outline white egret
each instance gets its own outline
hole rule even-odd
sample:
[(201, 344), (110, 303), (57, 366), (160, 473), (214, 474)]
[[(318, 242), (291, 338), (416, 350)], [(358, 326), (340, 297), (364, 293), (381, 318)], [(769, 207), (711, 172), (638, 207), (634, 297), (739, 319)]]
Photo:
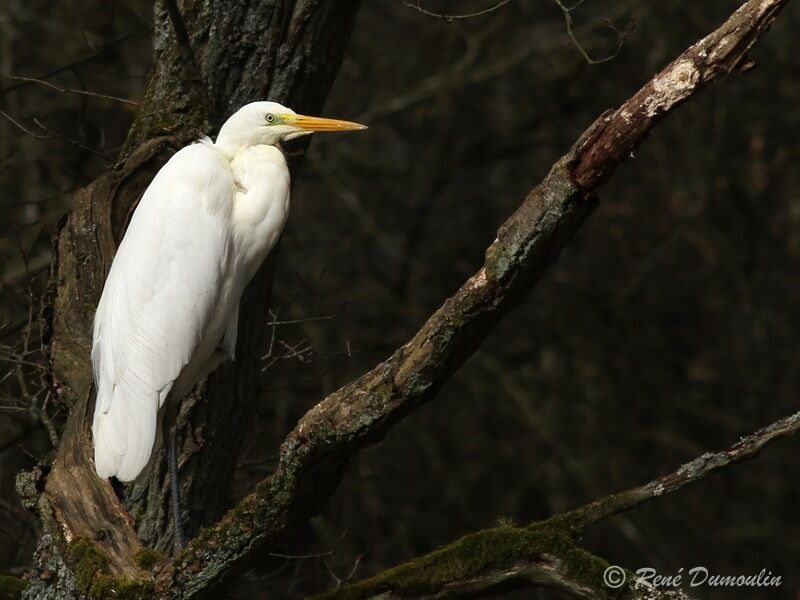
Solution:
[(178, 401), (227, 357), (233, 359), (237, 335), (240, 299), (246, 286), (281, 235), (288, 213), (290, 176), (280, 142), (318, 131), (340, 131), (366, 129), (358, 123), (300, 115), (276, 102), (254, 102), (243, 107), (224, 123), (215, 142), (206, 138), (177, 152), (155, 176), (135, 211), (108, 274), (94, 320), (92, 359), (96, 389), (93, 429), (96, 474), (131, 482), (142, 472), (150, 459), (160, 419), (167, 444), (177, 545), (183, 545), (179, 512), (174, 424)]

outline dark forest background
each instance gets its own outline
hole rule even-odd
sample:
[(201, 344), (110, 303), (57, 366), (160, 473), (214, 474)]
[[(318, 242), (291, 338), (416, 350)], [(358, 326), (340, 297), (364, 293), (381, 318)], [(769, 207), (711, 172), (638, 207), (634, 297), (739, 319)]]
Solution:
[[(604, 187), (601, 207), (523, 306), (506, 319), (434, 402), (397, 426), (383, 443), (359, 454), (333, 500), (279, 556), (265, 556), (259, 568), (230, 587), (230, 598), (296, 598), (329, 588), (339, 580), (363, 577), (501, 520), (528, 523), (654, 478), (707, 451), (727, 447), (740, 437), (797, 409), (800, 392), (800, 165), (800, 9), (791, 4), (758, 49), (756, 70), (717, 85), (664, 123)], [(232, 504), (275, 467), (280, 442), (305, 410), (391, 353), (474, 271), (498, 226), (597, 114), (618, 104), (689, 44), (717, 26), (739, 3), (735, 0), (585, 1), (571, 11), (576, 39), (597, 64), (589, 64), (568, 35), (563, 12), (553, 0), (513, 0), (489, 13), (463, 19), (438, 19), (396, 0), (366, 0), (324, 115), (366, 122), (369, 133), (316, 139), (310, 147), (292, 198), (292, 214), (282, 243), (274, 296), (275, 336), (264, 342), (264, 367), (275, 386), (257, 403), (229, 499)], [(77, 189), (111, 167), (137, 109), (152, 58), (151, 0), (5, 0), (0, 8), (0, 351), (3, 355), (0, 419), (0, 573), (22, 574), (30, 564), (38, 521), (18, 507), (13, 477), (52, 451), (51, 439), (66, 415), (49, 401), (39, 377), (38, 298), (46, 288), (52, 231)], [(785, 578), (777, 590), (692, 590), (700, 598), (795, 598), (800, 560), (800, 452), (790, 440), (751, 462), (593, 528), (585, 545), (606, 559), (633, 569), (650, 565), (666, 575), (701, 564), (714, 573), (751, 574), (764, 568)], [(492, 2), (423, 2), (427, 10), (461, 15), (491, 6)], [(524, 591), (516, 597), (556, 597), (554, 592)], [(43, 78), (55, 87), (12, 77)]]

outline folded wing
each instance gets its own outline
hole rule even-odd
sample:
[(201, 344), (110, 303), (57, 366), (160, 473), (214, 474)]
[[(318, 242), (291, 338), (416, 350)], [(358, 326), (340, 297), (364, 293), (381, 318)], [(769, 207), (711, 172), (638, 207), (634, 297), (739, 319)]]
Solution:
[(133, 480), (147, 464), (154, 444), (159, 410), (184, 366), (190, 361), (214, 313), (230, 256), (230, 221), (235, 187), (228, 163), (210, 144), (199, 143), (182, 149), (159, 171), (138, 206), (112, 264), (95, 317), (92, 356), (97, 395), (93, 426), (96, 470), (100, 477), (114, 476), (123, 481)]

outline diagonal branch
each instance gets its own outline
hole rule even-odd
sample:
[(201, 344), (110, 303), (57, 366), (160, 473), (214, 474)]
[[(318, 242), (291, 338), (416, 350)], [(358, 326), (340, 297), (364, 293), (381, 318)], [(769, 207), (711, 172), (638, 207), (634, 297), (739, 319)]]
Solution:
[(756, 458), (763, 449), (775, 441), (794, 435), (800, 431), (800, 411), (771, 424), (742, 439), (727, 450), (713, 453), (708, 452), (685, 464), (674, 472), (659, 478), (645, 485), (612, 495), (565, 514), (565, 517), (572, 519), (581, 528), (620, 513), (666, 494), (671, 493), (721, 470), (743, 461)]
[(436, 395), (437, 391), (469, 357), (495, 325), (511, 308), (520, 303), (557, 257), (563, 247), (598, 205), (594, 192), (632, 152), (660, 120), (699, 91), (703, 86), (737, 69), (749, 67), (746, 55), (789, 0), (748, 0), (721, 27), (689, 48), (615, 111), (608, 112), (593, 123), (566, 155), (557, 161), (541, 184), (532, 190), (517, 211), (502, 226), (494, 243), (487, 249), (485, 264), (427, 320), (415, 337), (377, 367), (326, 398), (305, 415), (283, 443), (278, 470), (213, 527), (203, 531), (160, 575), (162, 590), (177, 586), (187, 599), (202, 590), (194, 583), (212, 584), (245, 565), (261, 546), (274, 542), (318, 511), (337, 486), (348, 460), (366, 446), (382, 438), (393, 425)]
[[(638, 487), (600, 499), (582, 507), (522, 528), (502, 526), (469, 534), (439, 550), (382, 572), (368, 579), (322, 595), (318, 600), (345, 600), (456, 599), (527, 587), (545, 587), (557, 589), (575, 598), (589, 599), (619, 597), (647, 600), (688, 598), (681, 593), (665, 591), (647, 586), (644, 582), (584, 550), (577, 543), (587, 526), (653, 499), (669, 494), (725, 468), (757, 456), (761, 450), (776, 440), (796, 434), (800, 428), (800, 411), (757, 431), (726, 450), (701, 455), (669, 474)], [(628, 580), (617, 587), (609, 587), (607, 580), (614, 584), (619, 580), (607, 579), (612, 574), (609, 569), (616, 569), (615, 574)]]

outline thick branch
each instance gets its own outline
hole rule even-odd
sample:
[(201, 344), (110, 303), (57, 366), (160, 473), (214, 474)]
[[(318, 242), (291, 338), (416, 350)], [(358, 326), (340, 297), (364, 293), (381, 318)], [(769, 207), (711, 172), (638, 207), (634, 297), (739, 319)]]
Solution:
[(609, 600), (615, 598), (630, 600), (690, 600), (680, 591), (665, 591), (635, 584), (635, 575), (625, 571), (626, 583), (617, 588), (611, 588), (604, 584), (603, 575), (611, 565), (578, 545), (568, 531), (558, 520), (550, 520), (523, 528), (499, 527), (469, 534), (442, 549), (385, 571), (369, 579), (319, 596), (314, 600), (454, 600), (489, 596), (524, 588), (539, 587), (554, 589), (581, 600)]
[(800, 411), (744, 438), (727, 450), (703, 454), (669, 474), (638, 487), (606, 497), (579, 508), (524, 528), (499, 527), (470, 534), (440, 550), (388, 570), (368, 579), (323, 595), (317, 600), (398, 600), (402, 599), (431, 600), (466, 598), (525, 587), (546, 587), (558, 589), (576, 598), (687, 598), (680, 593), (659, 591), (636, 583), (636, 576), (627, 572), (627, 584), (613, 590), (604, 583), (604, 574), (610, 565), (579, 547), (577, 542), (587, 526), (653, 499), (665, 496), (720, 470), (757, 456), (761, 450), (776, 440), (796, 434), (800, 428)]
[(606, 114), (592, 124), (572, 149), (555, 164), (542, 183), (532, 190), (515, 214), (501, 227), (494, 243), (487, 249), (485, 265), (432, 315), (412, 340), (371, 371), (331, 395), (307, 413), (283, 443), (278, 470), (217, 525), (203, 532), (162, 575), (161, 583), (166, 589), (176, 584), (192, 596), (192, 581), (214, 582), (244, 562), (263, 544), (272, 542), (317, 511), (338, 484), (347, 460), (362, 448), (383, 437), (393, 425), (436, 394), (445, 381), (466, 361), (492, 328), (511, 308), (520, 303), (557, 257), (562, 248), (598, 204), (593, 192), (664, 117), (710, 82), (744, 65), (745, 55), (789, 0), (749, 0), (716, 31), (688, 49), (617, 110)]

